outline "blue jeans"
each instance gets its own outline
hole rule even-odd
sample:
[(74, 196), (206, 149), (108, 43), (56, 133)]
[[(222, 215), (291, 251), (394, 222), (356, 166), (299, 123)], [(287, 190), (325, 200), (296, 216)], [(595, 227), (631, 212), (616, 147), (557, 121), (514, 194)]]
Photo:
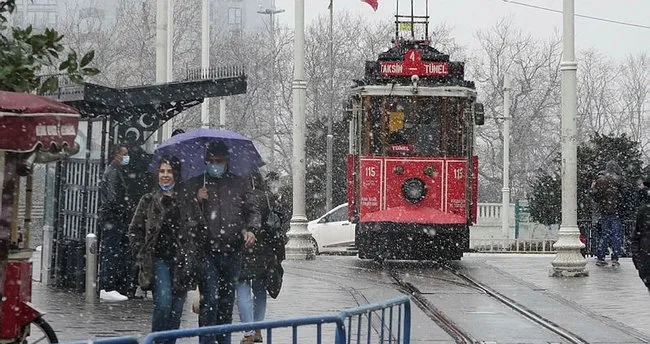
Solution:
[[(222, 253), (209, 252), (203, 260), (203, 268), (202, 275), (199, 285), (199, 289), (201, 296), (199, 323), (200, 327), (232, 323), (232, 316), (235, 297), (235, 287), (239, 274), (241, 262), (240, 254), (236, 253), (220, 254)], [(199, 340), (199, 344), (214, 344), (215, 340), (222, 344), (230, 344), (231, 340), (230, 335), (223, 335), (201, 336)]]
[(601, 215), (600, 222), (601, 228), (598, 239), (597, 256), (598, 260), (604, 260), (607, 253), (608, 244), (611, 242), (612, 253), (610, 258), (613, 260), (617, 260), (620, 254), (621, 242), (621, 228), (622, 226), (621, 221), (617, 215)]
[[(152, 287), (153, 301), (152, 332), (179, 329), (180, 327), (182, 313), (187, 294), (187, 291), (179, 292), (173, 291), (173, 263), (160, 259), (156, 259), (154, 263), (154, 282)], [(162, 341), (161, 343), (174, 344), (176, 340)]]
[(239, 312), (240, 320), (243, 323), (256, 321), (263, 321), (264, 319), (266, 309), (267, 297), (266, 290), (267, 284), (265, 279), (253, 279), (251, 280), (239, 281), (237, 284), (237, 303)]

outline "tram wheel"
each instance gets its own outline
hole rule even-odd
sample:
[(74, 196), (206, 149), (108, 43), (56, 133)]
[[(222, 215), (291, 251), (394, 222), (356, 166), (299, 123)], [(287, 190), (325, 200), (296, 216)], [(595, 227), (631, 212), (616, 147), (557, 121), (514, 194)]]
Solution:
[(25, 326), (23, 330), (25, 334), (22, 344), (48, 343), (53, 344), (58, 343), (58, 339), (55, 332), (49, 323), (48, 323), (41, 317), (39, 317), (29, 324), (30, 325)]

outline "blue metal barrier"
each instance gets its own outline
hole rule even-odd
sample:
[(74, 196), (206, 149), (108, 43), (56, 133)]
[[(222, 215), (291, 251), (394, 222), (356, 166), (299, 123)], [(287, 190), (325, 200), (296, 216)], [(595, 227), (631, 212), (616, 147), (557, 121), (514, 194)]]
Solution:
[(138, 339), (134, 336), (124, 336), (120, 337), (98, 338), (82, 341), (66, 342), (66, 344), (139, 344)]
[[(340, 314), (347, 322), (347, 341), (335, 342), (338, 344), (347, 344), (367, 342), (368, 343), (385, 343), (406, 344), (410, 343), (410, 337), (411, 317), (409, 296), (402, 296), (391, 300), (361, 306), (354, 308), (342, 310)], [(378, 336), (379, 341), (375, 340), (373, 334)], [(362, 328), (366, 328), (365, 336)]]
[(236, 332), (252, 331), (266, 329), (266, 343), (272, 344), (272, 340), (273, 329), (284, 328), (292, 328), (292, 343), (298, 344), (298, 327), (312, 325), (316, 327), (316, 343), (320, 344), (323, 343), (323, 324), (333, 324), (336, 326), (335, 343), (343, 343), (345, 336), (345, 330), (343, 320), (340, 316), (334, 315), (322, 315), (288, 319), (256, 322), (221, 325), (188, 329), (175, 330), (151, 333), (144, 338), (143, 344), (152, 344), (158, 341), (199, 336), (216, 335), (229, 335)]
[[(334, 344), (388, 343), (401, 344), (410, 344), (411, 313), (410, 308), (410, 298), (404, 295), (393, 299), (343, 310), (337, 314), (324, 315), (247, 323), (230, 324), (188, 329), (183, 329), (151, 333), (144, 338), (142, 344), (152, 344), (165, 340), (204, 336), (232, 335), (232, 333), (259, 330), (266, 330), (265, 343), (273, 344), (273, 332), (291, 329), (292, 344), (298, 344), (298, 327), (303, 335), (315, 326), (314, 336), (307, 342), (321, 344), (328, 339), (332, 339), (332, 333), (323, 331), (333, 329)], [(116, 337), (110, 338), (71, 343), (69, 344), (138, 344), (136, 337)], [(286, 337), (282, 337), (282, 343), (287, 342)], [(301, 344), (305, 342), (303, 338)]]

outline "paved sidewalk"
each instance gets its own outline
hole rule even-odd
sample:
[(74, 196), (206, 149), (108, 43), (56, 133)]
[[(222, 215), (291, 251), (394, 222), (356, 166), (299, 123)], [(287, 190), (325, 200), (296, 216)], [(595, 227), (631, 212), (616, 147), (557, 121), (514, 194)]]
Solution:
[[(512, 289), (520, 296), (530, 292), (541, 292), (572, 307), (577, 308), (606, 322), (634, 329), (645, 338), (650, 338), (650, 295), (639, 279), (630, 259), (622, 259), (620, 268), (596, 267), (592, 258), (588, 260), (589, 278), (551, 278), (548, 274), (554, 255), (468, 254), (459, 264), (494, 282), (494, 287), (498, 288), (500, 284), (519, 287)], [(281, 319), (334, 312), (360, 304), (388, 299), (399, 294), (390, 283), (390, 278), (386, 277), (385, 283), (367, 283), (364, 278), (369, 274), (376, 279), (376, 274), (361, 269), (356, 257), (335, 257), (319, 256), (316, 262), (288, 261), (284, 263), (285, 275), (283, 290), (277, 299), (269, 299), (267, 310), (267, 320)], [(121, 302), (86, 304), (83, 295), (54, 290), (34, 281), (33, 286), (33, 303), (47, 313), (46, 318), (56, 331), (61, 341), (83, 340), (91, 338), (130, 335), (141, 337), (149, 333), (152, 310), (151, 300), (130, 300)], [(185, 307), (181, 328), (197, 327), (197, 315), (191, 312), (191, 302), (196, 296), (196, 292), (190, 292)], [(34, 258), (34, 277), (39, 276), (38, 251)], [(195, 343), (195, 339), (178, 343)], [(238, 321), (236, 309), (234, 320)], [(313, 338), (302, 342), (313, 342)]]
[[(32, 303), (40, 310), (47, 313), (45, 318), (55, 330), (60, 341), (69, 341), (86, 340), (90, 338), (133, 335), (141, 338), (150, 332), (151, 326), (152, 304), (151, 300), (130, 300), (119, 302), (100, 302), (93, 304), (87, 304), (83, 295), (58, 290), (45, 286), (34, 280), (33, 287)], [(316, 276), (312, 278), (300, 268), (302, 264), (309, 268), (315, 262), (295, 261), (287, 261), (283, 263), (285, 271), (282, 291), (277, 299), (268, 298), (266, 320), (275, 320), (337, 312), (345, 308), (356, 307), (358, 302), (351, 293), (340, 287), (339, 282), (334, 281), (330, 282)], [(191, 303), (198, 293), (189, 291), (182, 319), (181, 328), (198, 327), (198, 316), (191, 311)], [(32, 260), (34, 264), (33, 275), (36, 280), (40, 274), (40, 252), (36, 252)], [(238, 322), (238, 314), (235, 306), (233, 321)], [(233, 334), (233, 342), (239, 342), (238, 336)], [(195, 339), (180, 342), (196, 343)], [(309, 334), (309, 341), (313, 341), (313, 335)]]
[(462, 261), (467, 262), (479, 261), (487, 264), (492, 268), (514, 279), (521, 280), (534, 290), (548, 293), (590, 313), (595, 314), (608, 322), (616, 323), (622, 326), (634, 329), (643, 335), (650, 342), (650, 294), (639, 278), (630, 258), (624, 258), (620, 260), (621, 266), (616, 268), (610, 266), (602, 267), (595, 266), (595, 258), (587, 258), (588, 277), (572, 278), (559, 278), (549, 277), (549, 270), (555, 255), (541, 255), (531, 254), (527, 255), (509, 254), (469, 254)]

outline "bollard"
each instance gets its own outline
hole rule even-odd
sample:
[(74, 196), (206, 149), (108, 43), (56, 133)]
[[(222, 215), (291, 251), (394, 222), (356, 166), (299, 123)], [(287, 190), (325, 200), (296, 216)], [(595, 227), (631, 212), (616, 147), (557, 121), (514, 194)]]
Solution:
[(97, 295), (96, 292), (97, 284), (96, 286), (97, 276), (97, 255), (98, 251), (97, 246), (97, 239), (96, 235), (91, 233), (86, 236), (86, 270), (85, 289), (85, 293), (86, 303), (95, 303)]

